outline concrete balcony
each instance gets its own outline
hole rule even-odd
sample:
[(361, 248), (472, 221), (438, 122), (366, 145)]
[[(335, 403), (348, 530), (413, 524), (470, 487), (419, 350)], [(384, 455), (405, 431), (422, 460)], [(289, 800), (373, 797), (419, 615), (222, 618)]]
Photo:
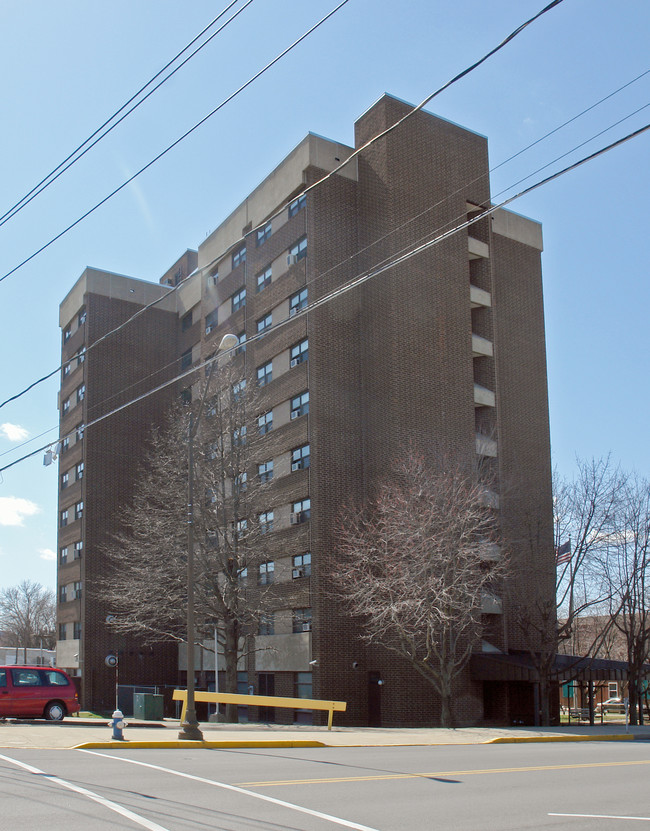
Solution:
[(503, 606), (501, 598), (490, 592), (485, 591), (482, 595), (481, 610), (482, 614), (503, 614)]
[(483, 406), (490, 407), (495, 407), (496, 401), (494, 392), (474, 382), (474, 406), (477, 407)]
[(488, 436), (480, 433), (476, 433), (476, 452), (478, 455), (496, 458), (497, 454), (497, 441)]
[(477, 259), (485, 259), (489, 258), (489, 246), (485, 243), (473, 237), (468, 235), (468, 255), (470, 260)]
[(481, 307), (486, 308), (491, 308), (491, 293), (470, 284), (470, 301), (472, 309)]
[(483, 357), (493, 357), (493, 343), (489, 340), (478, 335), (472, 334), (472, 358)]

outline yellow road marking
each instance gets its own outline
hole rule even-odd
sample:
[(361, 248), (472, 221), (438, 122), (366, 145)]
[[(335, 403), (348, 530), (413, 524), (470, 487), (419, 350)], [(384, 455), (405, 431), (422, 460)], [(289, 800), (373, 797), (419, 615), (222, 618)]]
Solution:
[(383, 774), (366, 776), (331, 778), (320, 778), (293, 780), (259, 781), (236, 783), (240, 787), (263, 787), (314, 784), (344, 783), (425, 778), (439, 778), (455, 776), (464, 776), (488, 774), (571, 770), (644, 765), (650, 765), (650, 760), (640, 760), (636, 761), (612, 762), (602, 762), (579, 764), (536, 766), (450, 771), (440, 771), (425, 773)]

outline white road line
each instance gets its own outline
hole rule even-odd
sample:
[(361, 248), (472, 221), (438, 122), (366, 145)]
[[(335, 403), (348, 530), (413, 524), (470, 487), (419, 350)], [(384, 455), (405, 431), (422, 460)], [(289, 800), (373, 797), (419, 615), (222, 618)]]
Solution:
[(650, 822), (650, 817), (621, 816), (613, 815), (600, 815), (564, 813), (549, 813), (548, 816), (565, 817), (585, 818), (604, 819), (621, 820), (644, 821)]
[(379, 831), (377, 829), (317, 811), (228, 784), (156, 765), (127, 758), (112, 756), (106, 753), (83, 749), (79, 749), (81, 752), (145, 767), (174, 775), (254, 798), (331, 822), (358, 831)]
[(39, 769), (27, 764), (6, 756), (0, 754), (0, 759), (4, 760), (21, 768), (31, 773), (43, 776), (52, 782), (88, 798), (121, 815), (150, 831), (170, 831), (165, 828), (93, 792), (67, 781), (46, 773)]

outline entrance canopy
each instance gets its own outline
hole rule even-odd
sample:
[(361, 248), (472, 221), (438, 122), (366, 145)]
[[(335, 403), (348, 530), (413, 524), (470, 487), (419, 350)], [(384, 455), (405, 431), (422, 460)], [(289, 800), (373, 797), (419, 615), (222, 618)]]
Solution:
[[(508, 653), (476, 653), (472, 655), (470, 663), (470, 672), (472, 680), (489, 681), (518, 681), (537, 682), (541, 679), (530, 654), (522, 651), (512, 651)], [(555, 654), (551, 676), (554, 681), (576, 680), (581, 681), (623, 681), (628, 679), (628, 667), (627, 662), (605, 659)], [(645, 666), (646, 674), (650, 674), (650, 666)]]

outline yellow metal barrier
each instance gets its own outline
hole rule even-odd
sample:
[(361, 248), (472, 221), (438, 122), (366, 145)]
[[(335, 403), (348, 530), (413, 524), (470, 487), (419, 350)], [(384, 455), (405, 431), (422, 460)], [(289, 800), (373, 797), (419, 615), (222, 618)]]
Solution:
[[(333, 711), (345, 712), (347, 706), (346, 702), (270, 696), (234, 694), (200, 691), (195, 691), (195, 701), (222, 704), (235, 704), (241, 706), (255, 706), (278, 707), (297, 709), (321, 710), (328, 712), (328, 730), (332, 730)], [(185, 719), (187, 704), (187, 690), (177, 689), (173, 691), (173, 699), (183, 702), (181, 717), (182, 723)]]

